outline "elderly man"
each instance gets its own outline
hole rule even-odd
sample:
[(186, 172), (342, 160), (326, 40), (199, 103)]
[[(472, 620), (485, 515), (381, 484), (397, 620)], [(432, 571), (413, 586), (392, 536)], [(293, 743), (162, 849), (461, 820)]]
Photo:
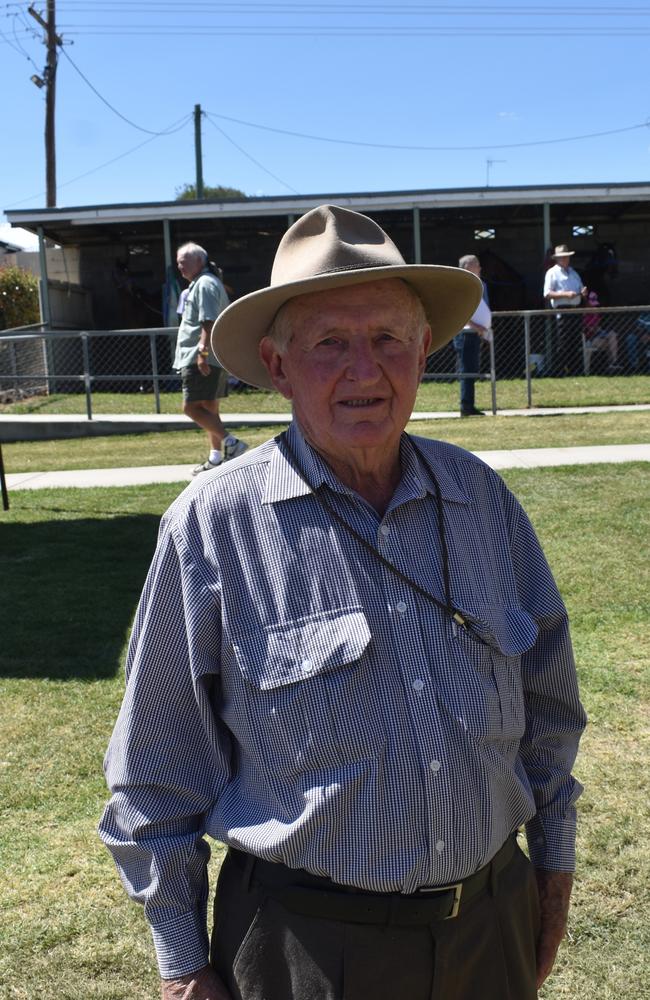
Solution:
[(228, 297), (220, 278), (210, 270), (207, 252), (196, 243), (186, 243), (177, 250), (177, 265), (181, 274), (190, 284), (184, 299), (173, 365), (181, 374), (184, 413), (207, 432), (210, 445), (210, 452), (206, 461), (192, 470), (195, 476), (243, 453), (248, 447), (246, 443), (227, 433), (220, 417), (218, 400), (228, 394), (228, 377), (210, 349), (210, 335), (213, 323), (228, 304)]
[[(126, 694), (105, 763), (113, 794), (100, 826), (130, 894), (143, 904), (152, 929), (166, 1000), (530, 1000), (549, 972), (565, 928), (574, 858), (576, 782), (570, 774), (583, 722), (565, 610), (530, 523), (497, 474), (463, 449), (404, 434), (428, 351), (449, 341), (479, 304), (481, 283), (466, 270), (406, 263), (375, 222), (342, 208), (320, 206), (293, 224), (278, 248), (270, 287), (244, 297), (218, 317), (212, 346), (223, 365), (248, 383), (278, 389), (293, 405), (293, 422), (286, 433), (192, 484), (166, 514), (134, 625), (128, 658)], [(206, 927), (208, 836), (229, 846), (218, 880), (211, 948)], [(531, 861), (518, 846), (515, 833), (525, 824)]]
[(553, 370), (555, 375), (580, 375), (583, 371), (583, 354), (581, 316), (570, 315), (568, 311), (580, 307), (587, 290), (580, 276), (570, 265), (570, 261), (575, 252), (570, 250), (566, 244), (555, 246), (555, 251), (552, 256), (556, 263), (546, 271), (544, 282), (544, 298), (547, 305), (556, 310), (556, 321)]

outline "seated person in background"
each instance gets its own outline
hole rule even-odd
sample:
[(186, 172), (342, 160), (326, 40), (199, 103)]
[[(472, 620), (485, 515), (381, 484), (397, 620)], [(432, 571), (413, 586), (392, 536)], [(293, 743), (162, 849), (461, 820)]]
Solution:
[[(601, 327), (601, 315), (597, 313), (583, 314), (582, 325), (582, 330), (586, 345), (592, 350), (600, 350), (607, 349), (609, 358), (609, 371), (619, 370), (618, 359), (618, 340), (617, 333), (613, 330), (607, 330)], [(600, 303), (596, 292), (592, 290), (587, 293), (585, 305), (595, 309), (600, 308)], [(587, 359), (585, 366), (587, 375), (589, 372), (589, 364)]]

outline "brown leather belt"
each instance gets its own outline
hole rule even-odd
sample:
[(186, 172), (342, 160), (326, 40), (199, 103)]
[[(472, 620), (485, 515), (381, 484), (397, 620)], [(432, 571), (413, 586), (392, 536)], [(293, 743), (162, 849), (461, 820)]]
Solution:
[(290, 911), (307, 916), (350, 923), (376, 924), (418, 925), (457, 918), (465, 904), (487, 889), (513, 858), (516, 850), (516, 838), (513, 833), (488, 864), (463, 880), (451, 885), (423, 888), (410, 895), (373, 893), (359, 888), (337, 884), (328, 879), (290, 868), (280, 863), (268, 862), (231, 848), (228, 855), (245, 877), (263, 888), (270, 897), (278, 901)]

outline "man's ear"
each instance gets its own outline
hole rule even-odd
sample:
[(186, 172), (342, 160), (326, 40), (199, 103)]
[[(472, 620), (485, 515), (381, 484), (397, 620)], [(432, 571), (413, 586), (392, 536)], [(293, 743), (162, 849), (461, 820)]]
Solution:
[(283, 361), (283, 356), (278, 350), (276, 345), (270, 337), (266, 336), (260, 341), (259, 348), (259, 357), (265, 367), (269, 373), (274, 386), (287, 400), (292, 399), (293, 394), (289, 378), (284, 372)]

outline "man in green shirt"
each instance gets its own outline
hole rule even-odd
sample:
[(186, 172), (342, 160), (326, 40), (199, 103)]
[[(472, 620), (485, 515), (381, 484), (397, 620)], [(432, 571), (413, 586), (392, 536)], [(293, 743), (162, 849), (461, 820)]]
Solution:
[(227, 433), (219, 415), (219, 399), (228, 395), (228, 377), (210, 349), (210, 336), (213, 323), (230, 302), (221, 280), (210, 270), (207, 252), (196, 243), (186, 243), (177, 250), (177, 266), (183, 278), (190, 282), (178, 332), (173, 367), (181, 372), (183, 396), (183, 412), (207, 432), (210, 443), (210, 452), (207, 460), (193, 470), (193, 475), (209, 470), (243, 453), (248, 447), (246, 443)]

